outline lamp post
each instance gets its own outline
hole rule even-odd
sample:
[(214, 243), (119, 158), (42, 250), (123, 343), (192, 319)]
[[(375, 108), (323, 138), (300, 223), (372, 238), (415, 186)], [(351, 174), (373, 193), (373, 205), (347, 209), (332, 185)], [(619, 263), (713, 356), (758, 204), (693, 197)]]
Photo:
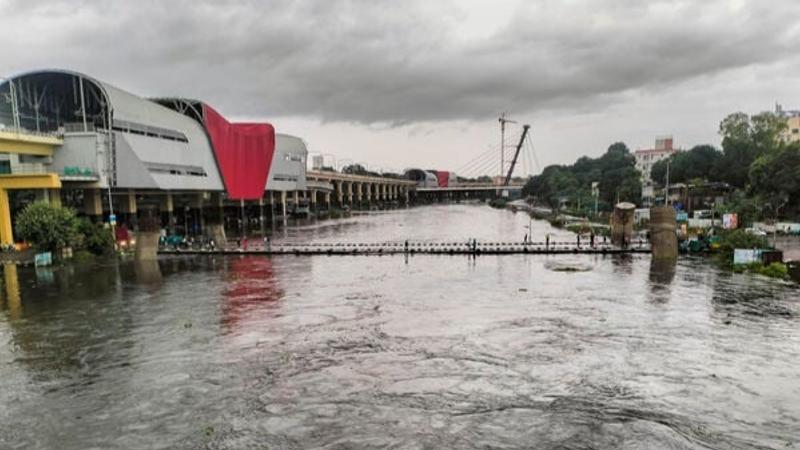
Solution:
[(528, 231), (526, 235), (526, 240), (523, 242), (526, 244), (532, 242), (532, 218), (529, 212), (529, 224), (525, 227)]
[(665, 197), (665, 205), (670, 205), (669, 192), (669, 186), (670, 164), (670, 158), (667, 158), (666, 167), (666, 176)]
[(0, 77), (0, 80), (3, 80), (7, 82), (9, 86), (9, 92), (11, 104), (13, 125), (15, 131), (18, 135), (20, 131), (19, 111), (18, 108), (16, 90), (15, 86), (13, 82), (10, 78), (4, 77)]

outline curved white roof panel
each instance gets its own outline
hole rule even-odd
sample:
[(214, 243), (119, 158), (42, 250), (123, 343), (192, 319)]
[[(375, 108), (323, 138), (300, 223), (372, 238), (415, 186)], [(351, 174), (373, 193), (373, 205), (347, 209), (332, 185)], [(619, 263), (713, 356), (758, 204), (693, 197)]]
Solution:
[(307, 148), (305, 143), (301, 138), (285, 134), (276, 133), (276, 141), (275, 150), (270, 168), (266, 189), (276, 191), (288, 191), (303, 190), (307, 189), (306, 168)]
[[(106, 83), (80, 73), (64, 70), (29, 71), (9, 79), (20, 86), (33, 85), (40, 88), (39, 93), (47, 85), (46, 94), (68, 101), (80, 97), (78, 87), (85, 92), (86, 110), (92, 112), (90, 133), (96, 126), (106, 128), (110, 114), (115, 138), (116, 167), (111, 171), (115, 174), (116, 188), (149, 188), (169, 190), (205, 190), (220, 191), (224, 188), (210, 142), (201, 124), (184, 115)], [(81, 164), (86, 164), (87, 155), (94, 154), (97, 159), (96, 167), (100, 170), (105, 167), (105, 151), (101, 148), (89, 148), (91, 140), (76, 137), (72, 143), (68, 125), (63, 152), (56, 151), (56, 166), (65, 167), (73, 163), (71, 154), (81, 154)], [(73, 116), (68, 119), (61, 118), (62, 122), (80, 123), (81, 117)], [(50, 122), (41, 122), (41, 126), (53, 127)], [(40, 121), (37, 116), (35, 127), (40, 127)], [(60, 128), (70, 124), (59, 123)]]

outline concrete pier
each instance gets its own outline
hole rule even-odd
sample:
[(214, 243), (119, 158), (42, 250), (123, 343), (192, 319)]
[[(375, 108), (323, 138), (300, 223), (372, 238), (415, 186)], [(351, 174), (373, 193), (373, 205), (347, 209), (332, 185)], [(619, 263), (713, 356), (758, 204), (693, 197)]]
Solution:
[(665, 260), (677, 259), (678, 253), (678, 246), (676, 230), (676, 211), (670, 206), (659, 206), (651, 208), (650, 213), (650, 238), (653, 256), (654, 259), (667, 259)]

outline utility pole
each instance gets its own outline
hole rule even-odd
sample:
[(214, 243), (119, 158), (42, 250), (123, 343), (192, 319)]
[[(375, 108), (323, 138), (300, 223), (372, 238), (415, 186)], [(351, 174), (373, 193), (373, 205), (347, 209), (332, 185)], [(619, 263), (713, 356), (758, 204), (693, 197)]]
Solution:
[(500, 156), (500, 168), (499, 175), (501, 180), (504, 175), (505, 169), (504, 170), (505, 162), (504, 154), (505, 150), (505, 127), (506, 123), (517, 123), (517, 122), (506, 118), (506, 113), (504, 112), (500, 115), (499, 121), (501, 128)]
[(668, 157), (666, 164), (666, 176), (665, 197), (665, 205), (669, 205), (670, 204), (669, 193), (669, 186), (670, 164), (670, 160)]

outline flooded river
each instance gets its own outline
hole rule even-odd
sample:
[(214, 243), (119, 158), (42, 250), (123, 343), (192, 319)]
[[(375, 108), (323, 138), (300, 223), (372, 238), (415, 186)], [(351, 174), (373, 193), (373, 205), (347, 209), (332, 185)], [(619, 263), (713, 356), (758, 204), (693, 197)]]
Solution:
[[(0, 301), (0, 448), (106, 449), (111, 448), (657, 448), (800, 448), (800, 289), (756, 276), (725, 273), (701, 259), (682, 259), (675, 268), (652, 266), (648, 256), (414, 256), (168, 257), (148, 266), (124, 262), (40, 270), (5, 266)], [(415, 208), (316, 223), (287, 230), (277, 241), (370, 242), (393, 240), (522, 240), (529, 222), (526, 216), (475, 204)], [(547, 233), (570, 237), (542, 222), (532, 222), (532, 235), (541, 239)]]

